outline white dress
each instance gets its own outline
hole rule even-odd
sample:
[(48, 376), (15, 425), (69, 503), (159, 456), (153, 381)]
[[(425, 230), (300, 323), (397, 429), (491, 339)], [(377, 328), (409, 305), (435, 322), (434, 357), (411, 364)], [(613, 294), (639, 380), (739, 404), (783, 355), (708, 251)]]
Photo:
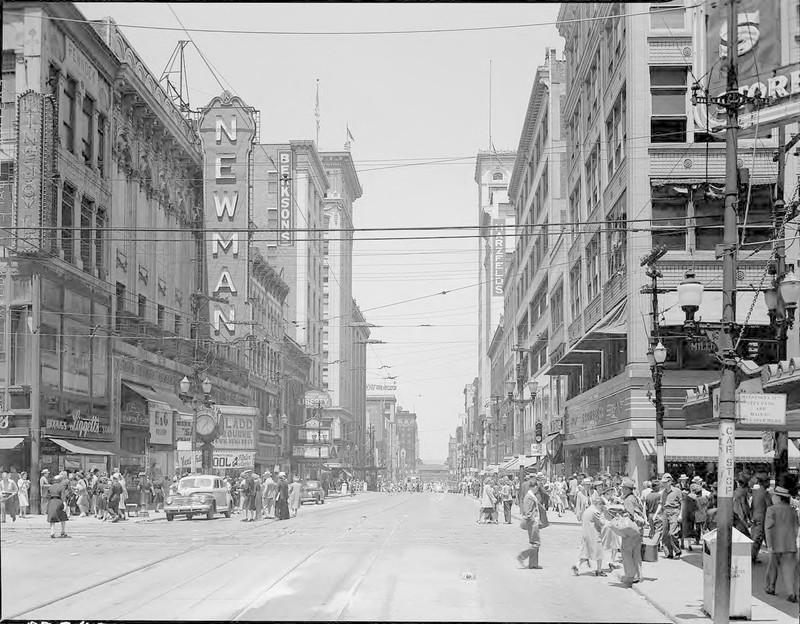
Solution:
[(28, 494), (30, 485), (30, 481), (25, 479), (20, 478), (17, 483), (18, 487), (18, 500), (20, 507), (29, 507), (29, 499)]

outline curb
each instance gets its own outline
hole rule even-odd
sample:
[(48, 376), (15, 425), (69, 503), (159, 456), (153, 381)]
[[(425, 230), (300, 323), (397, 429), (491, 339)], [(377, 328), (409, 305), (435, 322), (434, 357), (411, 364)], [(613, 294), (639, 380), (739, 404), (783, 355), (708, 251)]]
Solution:
[[(666, 608), (645, 594), (641, 589), (642, 582), (630, 586), (634, 591), (663, 615), (669, 619), (674, 624), (685, 624), (685, 621), (679, 619)], [(623, 574), (622, 569), (615, 569), (613, 575), (621, 583)]]

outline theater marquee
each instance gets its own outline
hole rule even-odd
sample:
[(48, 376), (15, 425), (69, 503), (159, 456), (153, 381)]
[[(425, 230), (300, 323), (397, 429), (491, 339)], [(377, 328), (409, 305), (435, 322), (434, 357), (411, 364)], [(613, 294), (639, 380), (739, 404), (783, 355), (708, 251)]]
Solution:
[(248, 320), (246, 304), (248, 293), (248, 241), (247, 232), (250, 221), (249, 185), (250, 179), (250, 157), (255, 131), (255, 110), (225, 91), (222, 96), (214, 98), (204, 110), (200, 125), (200, 134), (204, 155), (204, 198), (208, 277), (208, 294), (214, 298), (227, 299), (228, 303), (210, 302), (210, 318), (215, 336), (223, 340), (245, 333), (247, 329), (237, 330), (241, 323)]

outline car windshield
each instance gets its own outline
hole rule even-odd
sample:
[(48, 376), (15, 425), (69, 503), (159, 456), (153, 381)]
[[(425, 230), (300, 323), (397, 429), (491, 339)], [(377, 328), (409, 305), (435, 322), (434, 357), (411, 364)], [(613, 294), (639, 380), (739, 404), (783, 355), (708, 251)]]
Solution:
[(199, 477), (199, 478), (194, 477), (190, 478), (185, 478), (180, 481), (179, 486), (179, 490), (191, 489), (198, 488), (208, 488), (212, 487), (212, 479)]
[(306, 483), (306, 487), (309, 488), (315, 488), (319, 487), (319, 482), (317, 481), (307, 481)]

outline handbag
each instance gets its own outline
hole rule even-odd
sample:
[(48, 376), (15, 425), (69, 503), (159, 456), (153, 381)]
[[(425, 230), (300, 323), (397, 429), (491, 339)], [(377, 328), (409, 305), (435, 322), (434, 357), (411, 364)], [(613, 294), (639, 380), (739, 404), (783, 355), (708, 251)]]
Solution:
[(542, 504), (537, 501), (538, 508), (539, 514), (539, 528), (541, 529), (549, 527), (550, 524), (547, 516), (547, 512), (545, 508)]

